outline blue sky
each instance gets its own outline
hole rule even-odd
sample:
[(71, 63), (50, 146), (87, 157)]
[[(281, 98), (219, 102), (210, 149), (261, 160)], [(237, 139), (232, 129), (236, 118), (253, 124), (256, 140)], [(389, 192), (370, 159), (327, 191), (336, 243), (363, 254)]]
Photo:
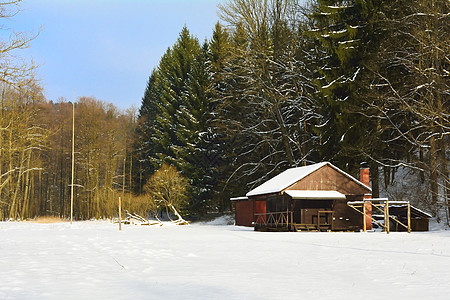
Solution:
[(56, 100), (61, 96), (71, 101), (74, 96), (93, 96), (103, 101), (112, 103), (121, 109), (140, 106), (148, 77), (168, 47), (174, 44), (182, 27), (186, 24), (191, 33), (197, 36), (200, 41), (211, 37), (214, 25), (219, 19), (217, 15), (217, 4), (224, 0), (108, 0), (25, 0), (22, 6), (22, 11), (8, 22), (8, 26), (18, 31), (36, 32), (40, 31), (39, 36), (32, 43), (30, 48), (21, 52), (21, 56), (27, 59), (32, 58), (39, 65), (38, 76), (42, 81), (47, 99)]

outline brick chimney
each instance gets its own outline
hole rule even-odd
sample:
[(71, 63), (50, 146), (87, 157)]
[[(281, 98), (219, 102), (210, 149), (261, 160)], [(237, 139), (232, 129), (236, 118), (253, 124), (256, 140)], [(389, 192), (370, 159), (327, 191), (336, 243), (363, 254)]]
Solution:
[[(366, 223), (366, 229), (371, 231), (372, 227), (372, 222), (371, 218), (372, 214), (372, 204), (371, 202), (367, 202), (364, 206), (365, 206), (365, 211), (368, 216), (365, 217)], [(365, 185), (370, 188), (370, 169), (368, 168), (361, 168), (360, 171), (360, 181)], [(365, 194), (367, 195), (364, 195), (364, 199), (371, 199), (373, 195), (369, 194)]]
[(361, 168), (360, 171), (360, 181), (368, 187), (370, 187), (370, 169), (368, 168)]

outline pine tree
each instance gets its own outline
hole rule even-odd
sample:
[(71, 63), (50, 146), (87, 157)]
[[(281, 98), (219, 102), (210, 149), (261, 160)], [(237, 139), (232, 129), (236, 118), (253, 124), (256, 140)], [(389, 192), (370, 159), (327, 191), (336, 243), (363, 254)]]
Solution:
[[(187, 83), (195, 58), (199, 55), (201, 48), (197, 39), (191, 35), (185, 25), (182, 30), (178, 39), (174, 46), (168, 50), (161, 60), (158, 70), (160, 78), (159, 83), (161, 87), (158, 104), (158, 111), (156, 133), (153, 139), (161, 146), (156, 148), (156, 156), (153, 161), (154, 164), (159, 166), (165, 162), (173, 164), (177, 166), (177, 148), (182, 147), (183, 143), (179, 139), (177, 135), (179, 128), (179, 110), (186, 107), (183, 96), (187, 91), (186, 83)], [(180, 168), (181, 172), (184, 169)]]
[[(140, 119), (145, 120), (148, 134), (140, 137), (144, 139), (143, 147), (138, 151), (145, 156), (141, 158), (150, 162), (154, 170), (167, 163), (177, 167), (190, 181), (188, 211), (195, 214), (204, 214), (211, 208), (213, 177), (213, 169), (210, 165), (210, 145), (208, 141), (211, 132), (210, 125), (212, 90), (208, 57), (208, 44), (206, 43), (201, 47), (197, 39), (191, 35), (186, 27), (184, 27), (176, 43), (166, 51), (150, 80), (141, 109), (141, 115)], [(146, 113), (151, 115), (145, 117)], [(147, 103), (145, 99), (150, 99)]]
[(368, 157), (360, 150), (369, 151), (372, 149), (366, 146), (366, 136), (373, 136), (377, 124), (362, 114), (368, 92), (363, 86), (368, 83), (363, 81), (368, 71), (366, 65), (372, 55), (377, 52), (381, 31), (376, 25), (380, 6), (382, 1), (376, 0), (354, 0), (350, 1), (330, 0), (317, 0), (310, 17), (314, 22), (315, 28), (310, 31), (311, 36), (315, 37), (326, 52), (321, 58), (319, 67), (320, 75), (316, 82), (320, 90), (322, 105), (321, 113), (326, 119), (326, 126), (321, 127), (322, 142), (321, 149), (321, 157), (333, 161), (342, 167), (352, 171), (359, 167), (359, 162)]
[(138, 166), (134, 174), (134, 180), (136, 189), (133, 191), (140, 193), (147, 178), (156, 171), (154, 166), (151, 162), (149, 158), (154, 157), (156, 144), (152, 138), (155, 133), (155, 129), (157, 125), (156, 120), (158, 112), (157, 108), (158, 98), (157, 72), (155, 69), (150, 76), (147, 85), (139, 112), (138, 117), (138, 123), (135, 131), (134, 146), (134, 156)]
[(214, 94), (214, 98), (218, 101), (223, 97), (223, 92), (225, 91), (225, 87), (223, 71), (229, 59), (230, 49), (230, 38), (227, 30), (225, 30), (221, 24), (217, 22), (214, 29), (211, 40), (209, 43), (209, 56), (208, 58), (210, 66), (210, 70), (212, 78), (213, 85), (212, 93)]
[(234, 147), (233, 141), (228, 133), (228, 130), (222, 126), (223, 122), (221, 121), (222, 113), (222, 107), (227, 91), (228, 85), (226, 79), (225, 69), (229, 66), (231, 57), (231, 39), (229, 33), (218, 21), (215, 26), (209, 46), (209, 53), (208, 58), (212, 83), (211, 92), (212, 96), (210, 105), (211, 109), (211, 126), (205, 138), (207, 140), (210, 160), (214, 169), (213, 178), (214, 185), (212, 195), (213, 199), (212, 204), (217, 211), (222, 212), (226, 210), (230, 207), (230, 199), (237, 188), (230, 185), (228, 180), (234, 170), (233, 165), (233, 155), (232, 151)]
[(213, 145), (210, 141), (211, 137), (211, 81), (208, 60), (208, 43), (205, 42), (199, 54), (193, 63), (186, 83), (186, 90), (183, 94), (183, 104), (177, 114), (177, 118), (179, 123), (177, 135), (181, 145), (177, 147), (177, 159), (179, 167), (191, 179), (191, 193), (190, 210), (197, 213), (204, 214), (211, 208), (212, 197), (214, 182), (214, 162), (211, 151), (213, 151)]

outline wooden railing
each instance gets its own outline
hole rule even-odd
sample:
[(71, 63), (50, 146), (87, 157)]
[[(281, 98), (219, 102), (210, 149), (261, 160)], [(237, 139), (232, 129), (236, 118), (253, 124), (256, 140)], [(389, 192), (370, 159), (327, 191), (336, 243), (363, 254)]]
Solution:
[(282, 212), (262, 213), (255, 214), (256, 218), (255, 225), (255, 229), (263, 228), (282, 229), (290, 230), (292, 225), (293, 215), (293, 211), (286, 211)]

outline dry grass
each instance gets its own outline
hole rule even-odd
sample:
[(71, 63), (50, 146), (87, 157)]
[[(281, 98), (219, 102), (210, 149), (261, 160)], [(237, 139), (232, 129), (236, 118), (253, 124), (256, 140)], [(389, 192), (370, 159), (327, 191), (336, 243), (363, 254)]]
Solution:
[(46, 224), (53, 223), (57, 223), (66, 222), (66, 220), (59, 217), (53, 216), (40, 216), (42, 217), (37, 217), (33, 222), (37, 223)]

